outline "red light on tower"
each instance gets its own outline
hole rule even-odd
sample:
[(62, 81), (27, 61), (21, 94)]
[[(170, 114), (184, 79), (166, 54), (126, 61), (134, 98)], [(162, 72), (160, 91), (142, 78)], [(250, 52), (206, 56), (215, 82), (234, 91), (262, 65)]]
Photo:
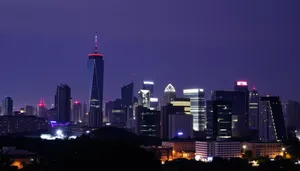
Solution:
[(248, 86), (248, 85), (247, 81), (237, 81), (236, 85), (239, 86)]
[(73, 103), (77, 104), (80, 102), (76, 101)]

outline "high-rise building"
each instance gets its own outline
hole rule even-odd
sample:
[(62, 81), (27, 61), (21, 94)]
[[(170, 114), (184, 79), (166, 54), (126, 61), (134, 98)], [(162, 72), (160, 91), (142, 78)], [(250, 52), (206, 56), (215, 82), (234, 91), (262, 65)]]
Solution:
[(82, 104), (78, 101), (75, 101), (73, 105), (73, 109), (72, 112), (73, 112), (71, 121), (75, 122), (76, 123), (81, 122), (83, 117), (83, 113), (81, 112), (83, 112), (82, 108)]
[(207, 138), (210, 139), (226, 140), (232, 137), (232, 103), (231, 101), (219, 100), (215, 100), (213, 101), (208, 101), (206, 102), (207, 120)]
[[(246, 105), (245, 118), (245, 124), (248, 125), (248, 129), (249, 127), (249, 95), (248, 82), (246, 81), (236, 81), (234, 85), (234, 91), (243, 92), (245, 93), (245, 98), (244, 100)], [(248, 130), (249, 132), (249, 129)]]
[(48, 116), (48, 110), (47, 110), (45, 102), (44, 103), (43, 99), (40, 99), (40, 101), (38, 105), (38, 109), (37, 107), (38, 111), (38, 116), (41, 117), (48, 119), (49, 119)]
[(189, 98), (175, 98), (174, 100), (170, 102), (173, 106), (179, 106), (184, 107), (184, 113), (189, 114), (191, 114), (190, 110), (191, 106), (191, 102)]
[(204, 131), (206, 128), (206, 119), (205, 102), (204, 89), (184, 89), (183, 92), (184, 97), (190, 99), (191, 105), (190, 111), (193, 116), (193, 127), (194, 131)]
[(286, 105), (287, 124), (287, 129), (290, 131), (300, 130), (300, 103), (296, 101), (289, 100)]
[(188, 115), (183, 112), (184, 113), (180, 113), (174, 114), (169, 115), (169, 127), (168, 132), (169, 130), (169, 137), (167, 138), (171, 139), (175, 137), (184, 138), (193, 138), (193, 117), (192, 115)]
[(245, 93), (240, 91), (232, 91), (218, 90), (212, 92), (212, 96), (211, 98), (214, 102), (214, 100), (218, 100), (231, 101), (232, 103), (232, 136), (235, 137), (243, 137), (248, 136), (249, 128), (249, 126), (246, 117), (247, 117), (246, 113), (248, 112), (248, 106)]
[(5, 97), (5, 98), (2, 103), (2, 115), (13, 115), (13, 101), (11, 97)]
[(159, 111), (151, 110), (148, 108), (142, 106), (138, 106), (136, 109), (136, 133), (143, 136), (154, 136), (159, 137), (160, 135), (160, 113)]
[(103, 92), (104, 72), (104, 62), (103, 55), (99, 53), (98, 54), (98, 49), (97, 36), (95, 36), (95, 47), (94, 52), (88, 55), (89, 57), (88, 62), (89, 84), (89, 113), (88, 115), (89, 119), (88, 126), (92, 128), (98, 128), (102, 126), (103, 126)]
[(25, 109), (26, 115), (31, 116), (33, 115), (34, 107), (29, 105), (26, 105)]
[(134, 89), (134, 84), (133, 82), (129, 84), (122, 87), (121, 90), (122, 108), (123, 107), (128, 107), (132, 106), (133, 102), (133, 99), (134, 95), (133, 97)]
[(172, 84), (168, 84), (165, 89), (164, 91), (163, 100), (163, 104), (161, 105), (166, 105), (170, 103), (176, 98), (176, 92), (175, 88)]
[(150, 108), (150, 91), (148, 90), (143, 90), (145, 89), (141, 90), (138, 92), (138, 105), (141, 106), (148, 108)]
[(65, 84), (60, 84), (62, 85), (57, 86), (57, 89), (55, 97), (55, 108), (57, 111), (57, 116), (58, 114), (57, 121), (57, 122), (61, 123), (65, 123), (70, 122), (71, 116), (71, 90), (69, 86)]
[(159, 110), (159, 103), (158, 98), (154, 97), (151, 97), (150, 100), (150, 109), (153, 110)]
[(161, 109), (161, 117), (160, 115), (161, 128), (160, 128), (161, 130), (160, 135), (161, 133), (161, 138), (165, 138), (163, 139), (169, 138), (169, 118), (170, 120), (169, 116), (173, 114), (184, 113), (185, 107), (183, 106), (174, 106), (171, 104), (167, 104), (166, 106), (162, 106)]
[(258, 129), (258, 124), (259, 108), (259, 96), (258, 92), (254, 87), (253, 90), (250, 92), (249, 97), (249, 125), (251, 129), (259, 130)]
[(274, 142), (285, 141), (287, 138), (285, 123), (283, 115), (282, 105), (279, 97), (273, 96), (266, 96), (264, 97), (260, 97), (259, 106), (259, 140), (265, 142)]
[(143, 81), (143, 85), (142, 86), (143, 90), (149, 90), (150, 94), (150, 97), (153, 97), (154, 95), (154, 82), (152, 81)]

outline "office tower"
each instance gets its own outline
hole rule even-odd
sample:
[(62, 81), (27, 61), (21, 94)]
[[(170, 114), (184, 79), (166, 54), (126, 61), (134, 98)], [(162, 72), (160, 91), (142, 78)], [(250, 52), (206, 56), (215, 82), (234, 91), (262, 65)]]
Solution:
[(88, 107), (87, 103), (83, 103), (82, 112), (83, 113), (82, 122), (87, 123), (88, 123)]
[(60, 84), (62, 85), (57, 86), (57, 89), (55, 97), (55, 108), (57, 111), (58, 119), (57, 117), (57, 122), (61, 123), (65, 123), (70, 122), (71, 116), (71, 90), (69, 86), (65, 84)]
[(273, 96), (267, 96), (263, 97), (260, 97), (259, 106), (259, 140), (265, 142), (275, 142), (284, 141), (287, 139), (287, 135), (286, 130), (283, 114), (282, 105), (279, 97)]
[(88, 126), (92, 128), (98, 128), (102, 126), (103, 126), (103, 92), (104, 72), (104, 62), (103, 55), (99, 53), (98, 54), (98, 49), (97, 36), (95, 36), (95, 46), (94, 53), (89, 54), (88, 64), (89, 84), (89, 113), (88, 115), (89, 119)]
[(150, 109), (153, 110), (159, 110), (159, 105), (158, 98), (152, 97), (150, 99)]
[(34, 112), (33, 106), (27, 105), (26, 104), (25, 109), (26, 115), (31, 116), (33, 115), (33, 110)]
[(205, 101), (204, 90), (202, 89), (184, 89), (183, 92), (183, 94), (185, 98), (189, 98), (191, 103), (191, 110), (190, 108), (191, 113), (193, 116), (193, 127), (194, 131), (204, 131), (206, 128), (206, 122)]
[(122, 128), (125, 128), (127, 123), (126, 124), (127, 120), (126, 113), (125, 109), (127, 108), (123, 107), (122, 106), (122, 99), (117, 99), (113, 101), (110, 101), (106, 102), (105, 107), (105, 111), (108, 116), (108, 120), (110, 124), (110, 125)]
[(219, 90), (217, 91), (213, 91), (212, 94), (212, 100), (220, 100), (231, 101), (232, 103), (232, 136), (235, 137), (243, 137), (248, 136), (249, 128), (249, 126), (246, 118), (246, 114), (248, 111), (248, 105), (246, 99), (245, 101), (246, 96), (244, 92), (236, 91), (229, 91)]
[(189, 98), (175, 98), (174, 100), (169, 103), (172, 104), (174, 106), (179, 106), (184, 107), (184, 113), (187, 114), (191, 114), (190, 110), (191, 106), (191, 102)]
[(129, 84), (122, 87), (121, 90), (122, 108), (123, 107), (128, 107), (132, 106), (133, 102), (133, 98), (134, 98), (133, 94), (134, 90), (134, 84), (133, 82)]
[(192, 115), (188, 115), (184, 113), (176, 113), (178, 114), (173, 114), (169, 115), (169, 137), (167, 138), (171, 139), (175, 137), (182, 138), (193, 138), (193, 117)]
[(258, 129), (258, 123), (259, 109), (258, 111), (259, 107), (259, 96), (258, 92), (254, 87), (253, 90), (250, 92), (249, 97), (249, 125), (251, 129), (259, 130)]
[(40, 101), (38, 105), (38, 116), (41, 117), (48, 119), (48, 110), (46, 109), (46, 105), (44, 101), (42, 100), (44, 99), (40, 99)]
[(2, 103), (2, 115), (13, 115), (13, 101), (11, 97), (5, 97), (5, 98)]
[(161, 133), (161, 138), (168, 139), (170, 135), (169, 134), (169, 116), (173, 114), (184, 113), (185, 107), (183, 106), (174, 106), (171, 104), (167, 104), (166, 106), (162, 106), (161, 109), (161, 117), (160, 115), (161, 128), (160, 135)]
[(234, 90), (240, 92), (244, 92), (245, 94), (245, 100), (244, 100), (246, 104), (246, 108), (247, 108), (245, 115), (246, 115), (245, 118), (245, 122), (249, 127), (249, 97), (248, 82), (246, 81), (236, 81), (234, 85)]
[(151, 110), (147, 108), (142, 106), (138, 106), (136, 109), (136, 133), (143, 136), (152, 136), (159, 137), (160, 135), (160, 113), (159, 111)]
[(287, 129), (290, 131), (300, 130), (300, 103), (296, 101), (289, 100), (286, 105), (287, 124)]
[(165, 89), (164, 92), (163, 97), (163, 101), (162, 105), (166, 105), (170, 103), (176, 98), (176, 91), (173, 85), (172, 84), (168, 84)]
[(148, 108), (150, 108), (150, 91), (148, 90), (140, 90), (138, 93), (138, 105), (141, 106)]
[(129, 84), (122, 87), (121, 90), (122, 107), (124, 112), (125, 112), (125, 115), (127, 122), (130, 122), (130, 123), (127, 123), (127, 127), (131, 127), (132, 123), (131, 125), (131, 122), (133, 119), (133, 107), (134, 95), (133, 97), (134, 89), (134, 84), (133, 82)]
[(153, 97), (154, 95), (154, 82), (152, 81), (144, 81), (142, 86), (143, 90), (149, 90), (150, 94), (150, 97)]
[(211, 101), (207, 101), (206, 103), (207, 119), (207, 130), (206, 134), (208, 139), (226, 140), (232, 137), (232, 103), (231, 101), (219, 100), (215, 100)]
[(71, 122), (72, 121), (76, 123), (81, 122), (82, 122), (83, 114), (82, 105), (79, 101), (75, 101), (73, 105), (72, 116)]

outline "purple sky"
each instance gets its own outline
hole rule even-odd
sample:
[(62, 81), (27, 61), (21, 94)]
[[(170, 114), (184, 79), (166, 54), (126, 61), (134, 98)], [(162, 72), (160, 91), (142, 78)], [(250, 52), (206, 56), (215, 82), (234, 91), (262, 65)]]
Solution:
[(285, 99), (291, 99), (300, 100), (299, 58), (300, 54), (300, 21), (299, 0), (202, 0), (69, 0), (28, 0), (24, 1), (16, 0), (0, 0), (0, 70), (1, 76), (0, 97), (10, 96), (14, 99), (17, 106), (38, 103), (40, 96), (49, 104), (53, 99), (57, 84), (66, 83), (71, 86), (73, 99), (82, 101), (86, 101), (88, 92), (86, 62), (88, 53), (93, 50), (93, 35), (99, 30), (99, 48), (105, 59), (105, 77), (104, 100), (114, 99), (120, 96), (120, 87), (132, 80), (132, 73), (136, 73), (135, 79), (139, 88), (143, 79), (154, 80), (156, 85), (155, 89), (157, 97), (161, 95), (165, 87), (170, 81), (181, 94), (182, 89), (198, 87), (205, 89), (207, 93), (216, 89), (232, 89), (234, 80), (243, 79), (248, 80), (251, 85), (255, 84), (258, 90), (263, 94), (268, 93), (281, 96)]

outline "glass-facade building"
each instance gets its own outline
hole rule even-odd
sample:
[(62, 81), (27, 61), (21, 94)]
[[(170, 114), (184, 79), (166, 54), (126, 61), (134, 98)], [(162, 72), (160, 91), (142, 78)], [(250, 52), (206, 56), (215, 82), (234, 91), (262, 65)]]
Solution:
[(97, 36), (95, 39), (95, 44), (96, 44), (94, 53), (88, 55), (89, 57), (88, 61), (89, 91), (89, 115), (88, 113), (89, 118), (88, 125), (93, 128), (98, 128), (102, 126), (103, 124), (103, 91), (104, 71), (104, 62), (103, 55), (98, 53), (97, 50)]
[(190, 107), (190, 112), (193, 116), (193, 130), (196, 131), (205, 131), (206, 127), (206, 116), (205, 105), (205, 101), (204, 90), (202, 89), (184, 89), (183, 92), (184, 97), (190, 99), (191, 106)]

